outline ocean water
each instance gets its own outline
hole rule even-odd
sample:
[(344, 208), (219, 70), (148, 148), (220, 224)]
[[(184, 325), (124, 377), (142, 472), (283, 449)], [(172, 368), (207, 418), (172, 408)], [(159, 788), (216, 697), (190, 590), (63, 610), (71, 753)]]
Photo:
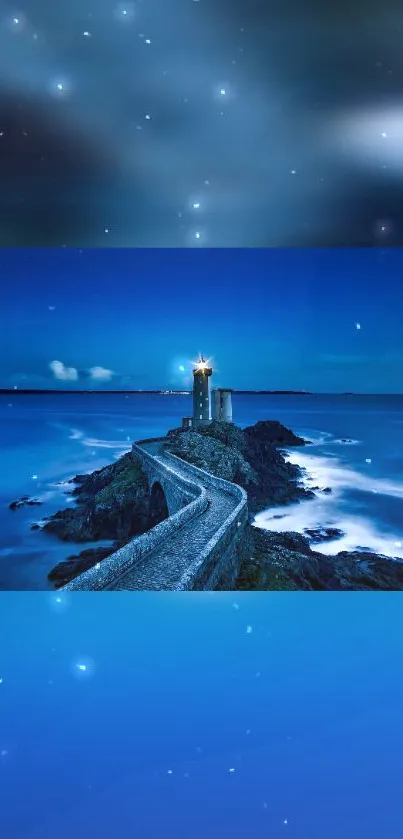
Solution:
[[(46, 575), (56, 562), (76, 552), (77, 546), (62, 543), (54, 537), (31, 529), (31, 524), (73, 502), (66, 495), (67, 482), (74, 474), (88, 472), (107, 464), (129, 449), (133, 440), (164, 434), (192, 410), (190, 396), (106, 394), (28, 396), (30, 395), (0, 396), (0, 589), (48, 589)], [(342, 549), (367, 548), (389, 556), (403, 557), (403, 396), (275, 396), (233, 395), (234, 422), (242, 426), (264, 419), (277, 419), (313, 442), (307, 448), (290, 450), (288, 456), (304, 468), (306, 485), (333, 489), (329, 495), (318, 492), (315, 500), (267, 511), (259, 515), (257, 524), (275, 529), (303, 531), (313, 527), (339, 527), (344, 535), (336, 541), (323, 543), (319, 549), (330, 554)], [(9, 511), (8, 504), (23, 494), (43, 500), (42, 506)]]
[(401, 594), (335, 593), (71, 594), (4, 592), (0, 594), (0, 832), (3, 839), (134, 839), (224, 839), (308, 839), (381, 839), (402, 834), (403, 811), (402, 782), (403, 727), (401, 714), (403, 633)]

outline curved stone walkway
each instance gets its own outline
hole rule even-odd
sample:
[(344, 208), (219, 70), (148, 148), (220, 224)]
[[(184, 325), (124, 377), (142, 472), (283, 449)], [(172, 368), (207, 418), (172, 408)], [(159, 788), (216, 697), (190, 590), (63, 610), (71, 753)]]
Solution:
[[(113, 583), (108, 586), (108, 590), (177, 590), (186, 572), (217, 532), (239, 505), (239, 500), (234, 495), (219, 488), (212, 488), (209, 481), (203, 482), (203, 471), (199, 470), (200, 484), (204, 486), (208, 497), (208, 506), (205, 512), (184, 526), (136, 563), (134, 567)], [(162, 447), (151, 443), (145, 448), (163, 465), (174, 471), (179, 477), (189, 478), (186, 466), (181, 470), (180, 461), (173, 463), (169, 457), (165, 456)]]

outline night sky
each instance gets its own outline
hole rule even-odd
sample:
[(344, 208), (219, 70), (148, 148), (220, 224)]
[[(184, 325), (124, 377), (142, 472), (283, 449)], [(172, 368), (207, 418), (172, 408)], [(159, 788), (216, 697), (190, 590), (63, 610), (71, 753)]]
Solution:
[(179, 247), (403, 245), (403, 89), (403, 5), (401, 0), (161, 0), (120, 3), (113, 0), (17, 0), (17, 4), (2, 0), (0, 16), (0, 246), (114, 246)]
[(186, 389), (191, 383), (192, 363), (201, 352), (214, 363), (216, 385), (238, 389), (303, 389), (324, 392), (402, 392), (403, 348), (403, 250), (349, 249), (313, 251), (309, 249), (215, 250), (204, 249), (108, 250), (23, 250), (5, 249), (0, 254), (0, 387), (113, 388), (143, 389), (162, 388)]

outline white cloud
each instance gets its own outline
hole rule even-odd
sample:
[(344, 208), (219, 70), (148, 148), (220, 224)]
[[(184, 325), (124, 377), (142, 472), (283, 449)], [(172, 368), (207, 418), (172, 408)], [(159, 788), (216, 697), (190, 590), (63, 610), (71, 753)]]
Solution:
[(114, 375), (113, 371), (103, 367), (99, 366), (95, 366), (90, 368), (88, 372), (92, 380), (97, 381), (107, 381), (111, 379)]
[(78, 381), (78, 372), (76, 368), (70, 367), (65, 366), (61, 361), (56, 360), (49, 362), (49, 366), (55, 377), (57, 379), (65, 381)]

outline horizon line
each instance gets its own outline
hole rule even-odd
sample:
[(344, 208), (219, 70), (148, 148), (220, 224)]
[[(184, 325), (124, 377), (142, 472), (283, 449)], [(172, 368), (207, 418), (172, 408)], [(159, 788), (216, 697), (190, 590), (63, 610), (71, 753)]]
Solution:
[[(165, 395), (188, 395), (192, 394), (192, 389), (183, 389), (179, 390), (167, 388), (137, 389), (95, 389), (77, 388), (73, 389), (55, 388), (26, 388), (13, 387), (9, 388), (0, 388), (0, 395), (55, 394), (111, 394), (140, 395), (144, 394)], [(235, 394), (278, 395), (308, 395), (369, 396), (402, 396), (403, 392), (367, 392), (363, 393), (352, 391), (336, 391), (332, 392), (326, 391), (314, 391), (291, 389), (275, 389), (271, 390), (267, 389), (241, 389), (231, 388), (231, 392)]]

